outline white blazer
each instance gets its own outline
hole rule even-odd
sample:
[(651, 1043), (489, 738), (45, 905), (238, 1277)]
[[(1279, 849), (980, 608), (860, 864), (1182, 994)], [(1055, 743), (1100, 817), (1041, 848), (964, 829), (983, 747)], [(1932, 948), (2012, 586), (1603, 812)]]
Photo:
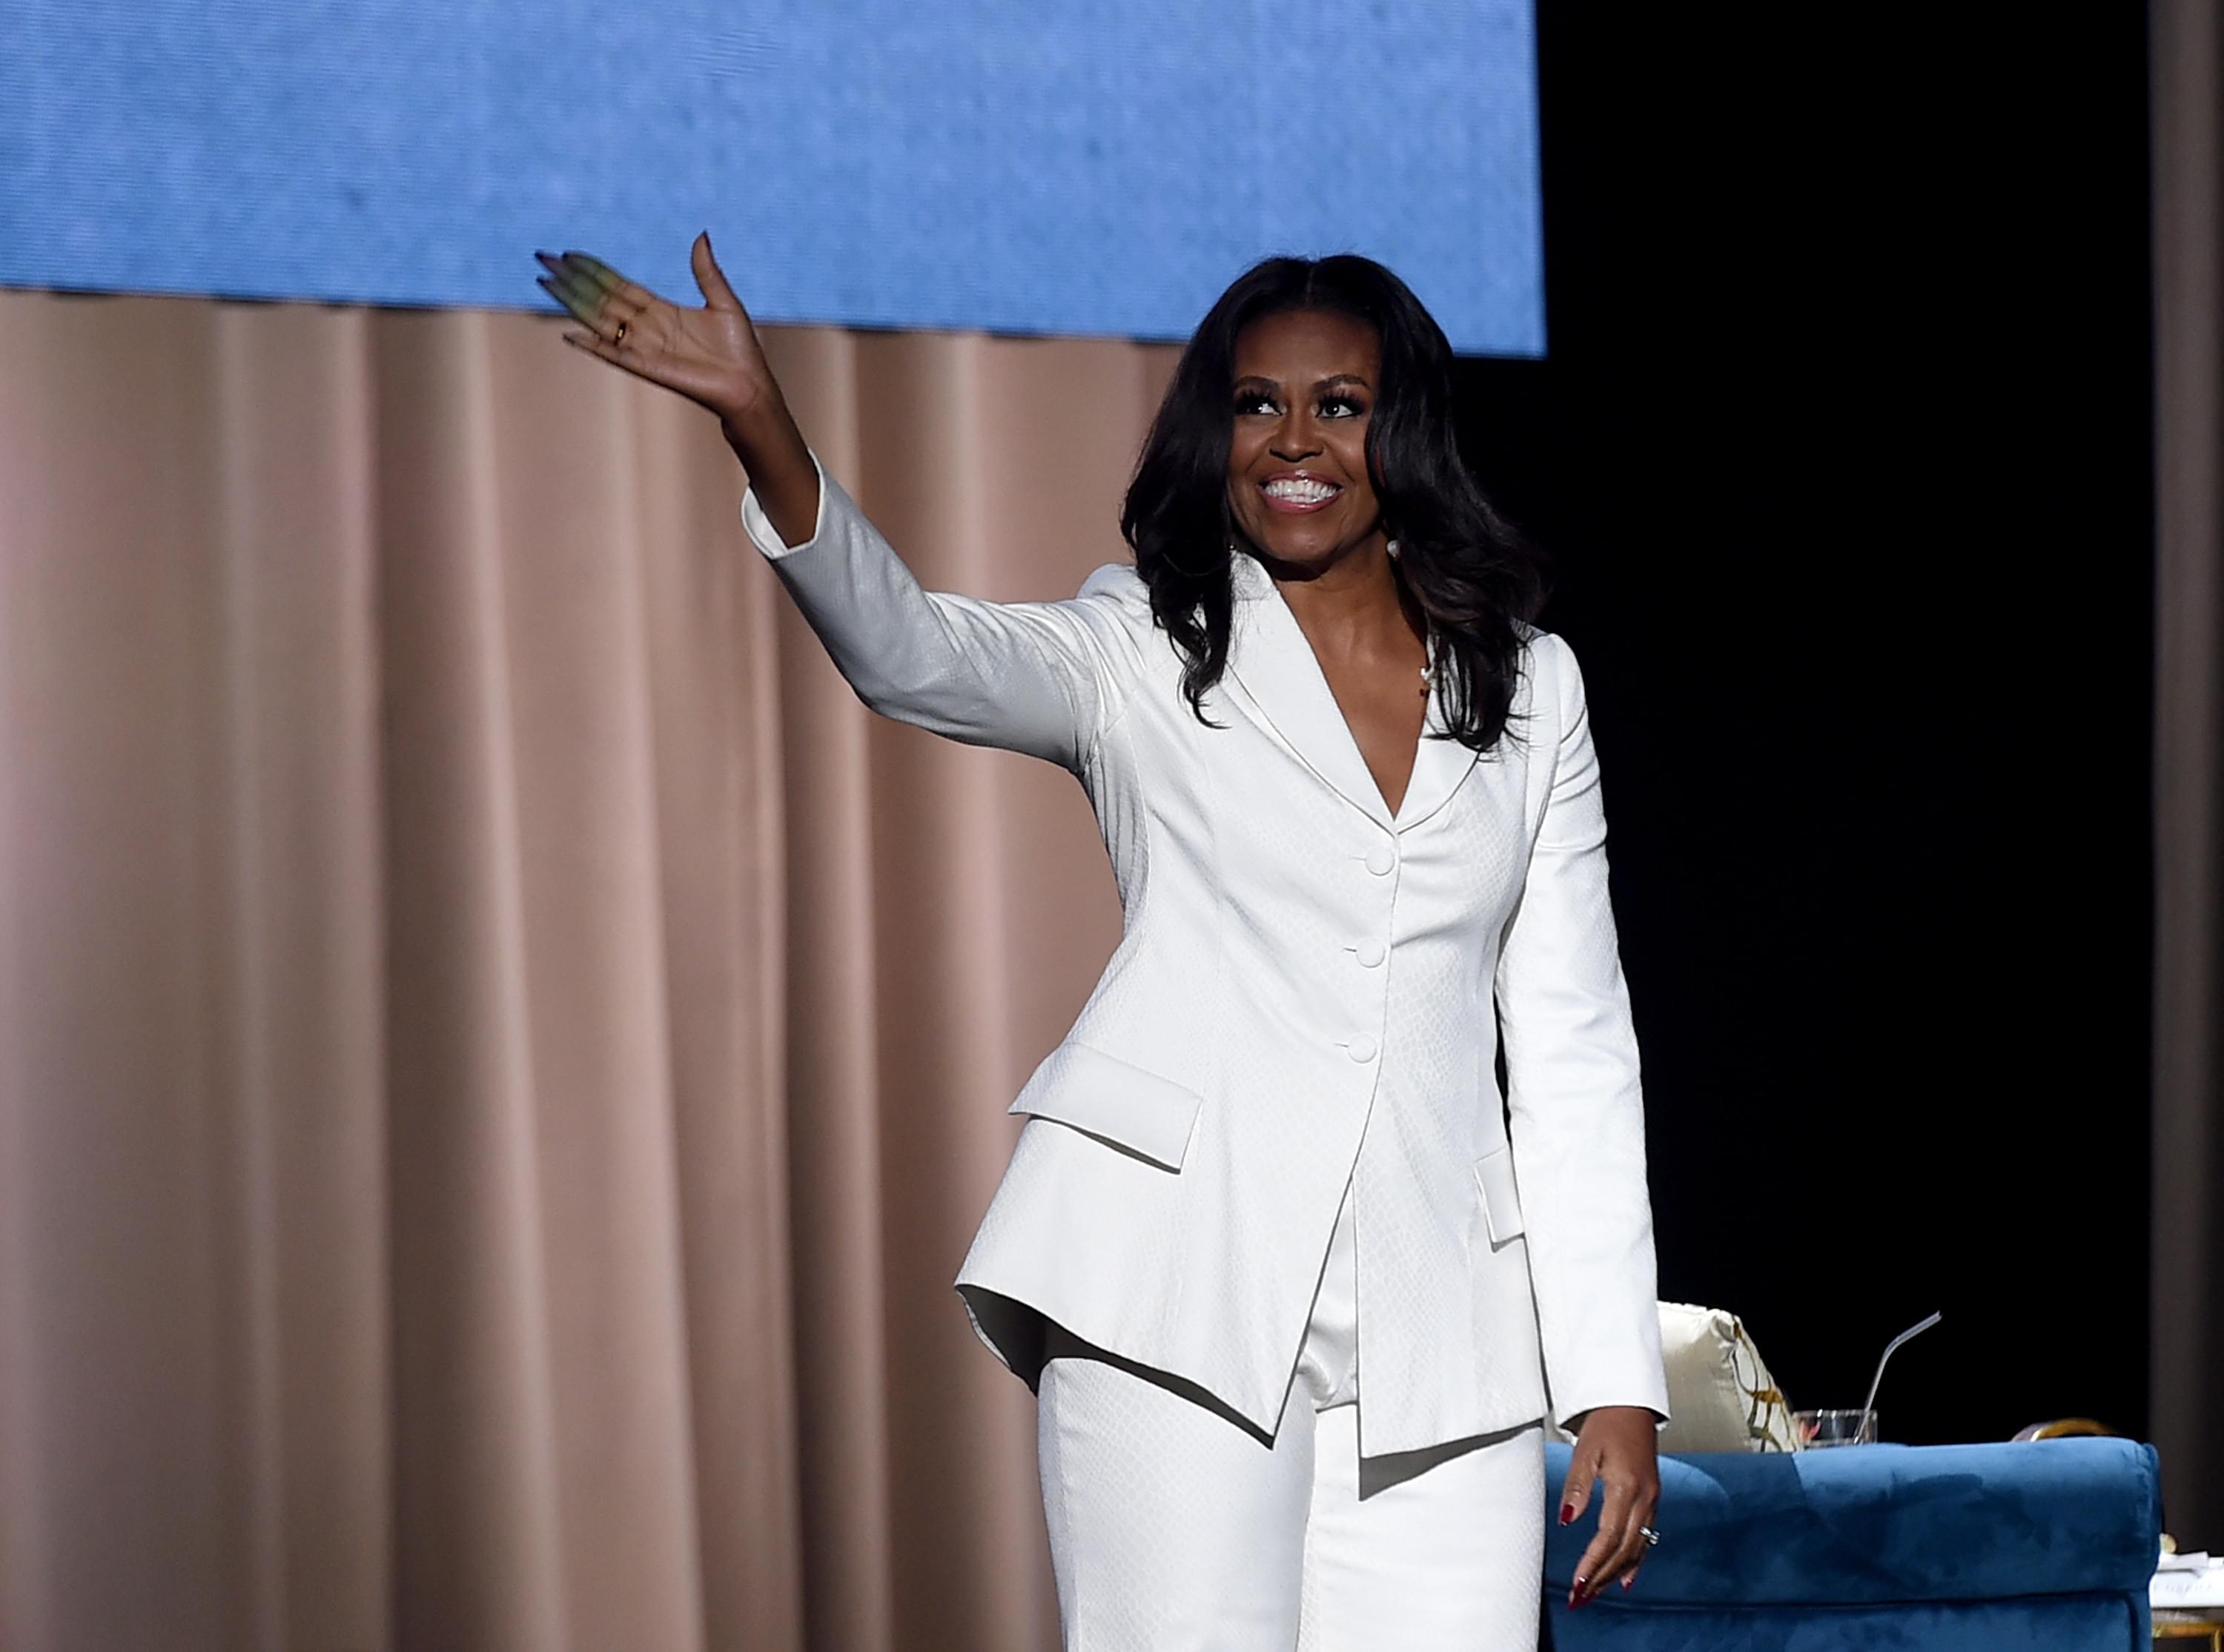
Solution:
[[(787, 547), (748, 494), (742, 521), (862, 701), (876, 711), (959, 741), (1029, 753), (1073, 772), (1093, 804), (1124, 909), (1124, 936), (1074, 1025), (1010, 1106), (1029, 1119), (957, 1281), (979, 1334), (1009, 1366), (1034, 1380), (1045, 1315), (1097, 1346), (1197, 1384), (1265, 1434), (1276, 1428), (1342, 1199), (1355, 1200), (1363, 1451), (1381, 1455), (1617, 1403), (1667, 1415), (1637, 1053), (1609, 902), (1599, 779), (1576, 659), (1550, 633), (1529, 633), (1511, 730), (1488, 754), (1427, 736), (1398, 812), (1387, 808), (1302, 631), (1263, 566), (1239, 554), (1229, 670), (1197, 719), (1180, 690), (1181, 661), (1131, 566), (1105, 564), (1068, 601), (998, 603), (924, 590), (844, 491), (823, 474), (812, 538)], [(1501, 1106), (1494, 999), (1510, 1083)]]

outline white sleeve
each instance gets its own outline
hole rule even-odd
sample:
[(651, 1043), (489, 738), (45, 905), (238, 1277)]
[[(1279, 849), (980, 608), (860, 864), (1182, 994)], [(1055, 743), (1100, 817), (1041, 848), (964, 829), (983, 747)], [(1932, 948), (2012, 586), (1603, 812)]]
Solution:
[(875, 711), (966, 743), (1004, 747), (1076, 768), (1117, 712), (1133, 678), (1136, 652), (1122, 602), (1113, 590), (1122, 571), (1111, 564), (1096, 571), (1076, 597), (1050, 602), (997, 602), (925, 590), (847, 493), (820, 468), (818, 513), (811, 538), (791, 547), (774, 532), (751, 489), (742, 500), (742, 521), (860, 699)]
[[(1605, 818), (1581, 674), (1571, 649), (1551, 634), (1538, 634), (1532, 651), (1540, 680), (1532, 704), (1557, 709), (1549, 791), (1521, 895), (1503, 938), (1495, 984), (1508, 1081), (1510, 1132), (1523, 1204), (1546, 1374), (1559, 1423), (1598, 1405), (1642, 1405), (1667, 1418), (1639, 1057), (1608, 892)], [(1540, 715), (1531, 726), (1555, 727)]]

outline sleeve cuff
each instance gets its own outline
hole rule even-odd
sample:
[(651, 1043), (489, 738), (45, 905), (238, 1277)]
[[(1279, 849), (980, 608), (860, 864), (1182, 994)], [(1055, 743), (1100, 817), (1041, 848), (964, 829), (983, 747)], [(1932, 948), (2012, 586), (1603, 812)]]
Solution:
[(763, 557), (774, 561), (802, 552), (816, 543), (825, 526), (829, 489), (825, 472), (813, 451), (812, 456), (818, 482), (817, 510), (811, 537), (793, 546), (787, 545), (769, 522), (757, 500), (753, 485), (744, 492), (739, 513), (745, 531)]
[(1615, 1400), (1596, 1401), (1570, 1408), (1563, 1414), (1555, 1415), (1554, 1426), (1569, 1439), (1575, 1438), (1577, 1431), (1573, 1425), (1591, 1410), (1608, 1406), (1619, 1406), (1647, 1410), (1653, 1416), (1656, 1434), (1665, 1429), (1672, 1419), (1662, 1408), (1665, 1403), (1665, 1398), (1659, 1403), (1650, 1400)]

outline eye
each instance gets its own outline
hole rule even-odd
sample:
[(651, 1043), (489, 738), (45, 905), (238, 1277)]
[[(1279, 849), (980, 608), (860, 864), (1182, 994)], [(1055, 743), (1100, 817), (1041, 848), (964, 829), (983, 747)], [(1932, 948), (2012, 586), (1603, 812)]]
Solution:
[(1261, 390), (1240, 392), (1235, 398), (1235, 411), (1238, 417), (1262, 413), (1273, 415), (1279, 412), (1271, 394)]
[(1320, 409), (1324, 415), (1336, 417), (1355, 417), (1365, 413), (1364, 405), (1355, 397), (1346, 394), (1334, 394), (1322, 399)]

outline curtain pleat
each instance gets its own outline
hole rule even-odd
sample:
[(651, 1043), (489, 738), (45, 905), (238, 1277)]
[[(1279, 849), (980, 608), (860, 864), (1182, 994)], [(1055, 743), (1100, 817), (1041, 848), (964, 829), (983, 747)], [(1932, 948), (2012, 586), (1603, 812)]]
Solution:
[[(47, 1649), (673, 1649), (675, 1652), (1040, 1649), (1056, 1639), (1026, 1391), (975, 1340), (950, 1284), (1014, 1135), (1005, 1105), (1076, 1011), (1118, 935), (1117, 907), (1085, 802), (1068, 775), (875, 720), (855, 701), (738, 527), (739, 473), (708, 415), (563, 347), (546, 318), (0, 293), (12, 346), (0, 412), (0, 1646)], [(1171, 353), (1119, 343), (772, 331), (774, 360), (816, 448), (930, 583), (1008, 599), (1069, 595), (1118, 545), (1116, 505)]]
[(2194, 1543), (2224, 1542), (2224, 1416), (2217, 1404), (2224, 1352), (2224, 8), (2215, 0), (2155, 0), (2150, 8), (2155, 337), (2157, 532), (2154, 730), (2155, 913), (2150, 1390), (2152, 1436), (2161, 1451), (2168, 1525)]
[[(865, 717), (794, 610), (773, 602), (783, 741), (779, 785), (787, 845), (785, 922), (789, 1170), (794, 1233), (810, 1237), (792, 1250), (803, 1592), (814, 1644), (880, 1650), (895, 1645), (890, 1584), (892, 1536), (888, 1497), (889, 1351), (885, 1329), (877, 1019), (871, 819), (876, 799)], [(814, 331), (769, 339), (772, 363), (826, 468), (863, 486), (856, 464), (856, 340), (843, 334)]]
[(216, 722), (225, 747), (223, 892), (234, 926), (215, 943), (237, 960), (242, 986), (230, 1020), (243, 1160), (231, 1198), (242, 1241), (237, 1260), (252, 1311), (239, 1336), (251, 1363), (241, 1390), (243, 1514), (252, 1521), (253, 1617), (243, 1646), (381, 1644), (387, 1636), (389, 1562), (389, 1312), (378, 689), (370, 318), (361, 313), (293, 309), (216, 312), (220, 586), (224, 627), (215, 657), (226, 682)]
[[(540, 1141), (567, 1075), (539, 1069), (528, 993), (530, 911), (525, 885), (535, 811), (519, 719), (539, 711), (528, 671), (515, 681), (508, 576), (527, 566), (528, 546), (507, 539), (521, 500), (494, 471), (502, 448), (486, 318), (425, 315), (382, 318), (377, 342), (382, 703), (387, 880), (389, 1197), (393, 1226), (396, 1629), (402, 1645), (429, 1646), (443, 1636), (493, 1652), (571, 1645), (563, 1574), (549, 1249)], [(546, 1115), (533, 1104), (545, 1081), (553, 1100)]]

